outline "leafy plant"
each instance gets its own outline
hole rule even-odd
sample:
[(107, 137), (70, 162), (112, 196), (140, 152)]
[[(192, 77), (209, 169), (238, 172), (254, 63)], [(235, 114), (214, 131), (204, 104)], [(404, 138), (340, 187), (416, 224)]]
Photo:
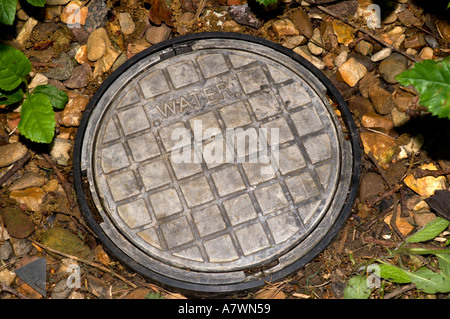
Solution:
[[(373, 269), (377, 267), (379, 279), (383, 279), (394, 283), (401, 284), (413, 283), (417, 289), (429, 294), (442, 293), (450, 293), (450, 249), (435, 249), (415, 247), (407, 247), (406, 244), (425, 242), (434, 238), (444, 231), (449, 226), (450, 222), (440, 217), (437, 217), (416, 233), (406, 239), (404, 245), (393, 252), (394, 254), (425, 255), (433, 255), (437, 257), (439, 267), (437, 272), (430, 269), (424, 266), (414, 271), (404, 269), (390, 264), (382, 260), (378, 260), (377, 264), (371, 265)], [(366, 299), (370, 297), (372, 290), (369, 284), (368, 276), (358, 274), (350, 279), (344, 293), (344, 298), (349, 299)]]
[[(0, 23), (8, 25), (12, 25), (14, 21), (15, 17), (17, 4), (17, 0), (0, 0)], [(27, 0), (28, 3), (34, 6), (39, 7), (44, 7), (46, 0)]]
[[(50, 85), (38, 85), (31, 93), (28, 87), (27, 77), (31, 70), (31, 64), (27, 57), (20, 51), (4, 44), (0, 44), (0, 105), (10, 105), (22, 101), (20, 115), (21, 115), (18, 128), (22, 135), (34, 142), (45, 143), (49, 143), (53, 140), (55, 127), (55, 114), (53, 108), (63, 109), (68, 101), (68, 97), (66, 93)], [(22, 88), (25, 87), (25, 93)]]
[(257, 0), (258, 3), (263, 5), (267, 7), (268, 6), (276, 3), (279, 0)]
[(420, 104), (426, 107), (432, 114), (441, 118), (446, 118), (450, 119), (450, 56), (441, 61), (427, 60), (417, 63), (411, 68), (399, 74), (396, 78), (402, 85), (406, 86), (411, 84), (419, 91)]

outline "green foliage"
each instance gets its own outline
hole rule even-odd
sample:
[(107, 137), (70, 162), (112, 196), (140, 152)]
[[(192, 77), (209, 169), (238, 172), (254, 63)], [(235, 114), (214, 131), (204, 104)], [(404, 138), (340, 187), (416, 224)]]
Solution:
[(274, 4), (279, 0), (257, 0), (258, 3), (263, 5), (267, 7), (268, 6), (272, 4)]
[[(8, 25), (12, 25), (14, 21), (15, 17), (17, 4), (17, 0), (0, 0), (0, 23)], [(28, 3), (34, 6), (40, 7), (44, 7), (46, 0), (27, 0)]]
[(445, 59), (437, 62), (433, 60), (425, 60), (422, 62), (415, 63), (413, 67), (399, 74), (396, 78), (403, 86), (412, 85), (419, 91), (420, 104), (426, 107), (432, 114), (441, 118), (446, 118), (450, 119), (450, 56)]
[(444, 218), (438, 217), (432, 221), (428, 223), (425, 227), (408, 238), (407, 241), (409, 243), (415, 243), (427, 241), (432, 239), (439, 235), (442, 232), (449, 226), (450, 222)]
[(153, 292), (149, 292), (146, 296), (145, 294), (145, 299), (165, 299), (161, 294)]
[(370, 297), (371, 291), (367, 284), (367, 279), (366, 277), (361, 275), (357, 275), (357, 276), (352, 277), (349, 281), (344, 291), (344, 298), (347, 299), (366, 299)]
[[(406, 244), (425, 242), (433, 239), (444, 231), (449, 226), (450, 222), (444, 218), (437, 217), (407, 239), (404, 246), (392, 251), (395, 254), (405, 254), (414, 255), (416, 254), (436, 256), (438, 263), (437, 272), (425, 267), (421, 267), (418, 269), (405, 269), (392, 265), (380, 260), (376, 264), (372, 264), (371, 267), (379, 270), (376, 274), (380, 278), (394, 283), (401, 284), (413, 283), (417, 289), (429, 294), (444, 293), (450, 293), (450, 249), (444, 249), (439, 247), (432, 249), (417, 247), (408, 248)], [(344, 298), (349, 299), (368, 299), (371, 293), (371, 290), (368, 283), (369, 277), (359, 274), (350, 279), (344, 293)]]
[[(18, 127), (22, 135), (34, 142), (45, 143), (51, 143), (54, 137), (55, 123), (55, 114), (53, 108), (62, 109), (68, 103), (68, 97), (66, 93), (50, 85), (43, 85), (37, 86), (30, 94), (27, 84), (27, 76), (31, 70), (31, 64), (25, 55), (18, 50), (6, 45), (0, 44), (0, 105), (10, 105), (24, 100), (21, 106), (21, 118)], [(22, 83), (25, 87), (25, 94), (21, 87)]]

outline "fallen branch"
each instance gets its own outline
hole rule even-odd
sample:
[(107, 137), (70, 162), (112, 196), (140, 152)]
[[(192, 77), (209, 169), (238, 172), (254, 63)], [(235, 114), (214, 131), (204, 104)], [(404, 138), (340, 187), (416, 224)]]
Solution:
[(324, 7), (320, 5), (319, 5), (313, 0), (307, 0), (308, 3), (317, 5), (316, 7), (323, 12), (331, 16), (340, 20), (361, 32), (369, 36), (378, 42), (386, 47), (390, 48), (393, 51), (395, 51), (401, 54), (409, 59), (414, 62), (418, 62), (418, 60), (414, 57), (399, 49), (391, 45), (379, 37), (373, 34), (367, 30), (353, 23), (346, 18), (341, 17), (335, 14)]
[(366, 202), (369, 207), (373, 207), (374, 206), (382, 200), (391, 196), (404, 186), (401, 185), (399, 184), (393, 187), (388, 191), (379, 195), (380, 196), (370, 199), (369, 198)]
[(403, 294), (405, 292), (415, 288), (417, 286), (414, 284), (409, 284), (394, 291), (385, 295), (384, 298), (385, 299), (391, 299), (398, 296), (399, 295)]
[(427, 169), (421, 170), (423, 169), (417, 169), (413, 174), (414, 178), (422, 178), (428, 176), (438, 177), (443, 175), (447, 175), (450, 174), (450, 169), (436, 170), (431, 170)]
[(27, 161), (31, 158), (32, 154), (29, 150), (26, 155), (15, 163), (11, 169), (3, 176), (0, 179), (0, 187), (14, 174), (21, 168), (25, 165)]
[(4, 282), (0, 282), (0, 292), (3, 291), (10, 293), (20, 298), (21, 299), (30, 299), (30, 298), (15, 290), (10, 287), (7, 286)]
[(133, 288), (137, 288), (137, 286), (122, 276), (107, 268), (97, 263), (92, 262), (63, 252), (54, 249), (37, 242), (33, 240), (31, 240), (32, 243), (42, 248), (43, 249), (48, 251), (62, 256), (68, 258), (78, 261), (100, 270), (108, 273), (116, 277), (124, 282)]

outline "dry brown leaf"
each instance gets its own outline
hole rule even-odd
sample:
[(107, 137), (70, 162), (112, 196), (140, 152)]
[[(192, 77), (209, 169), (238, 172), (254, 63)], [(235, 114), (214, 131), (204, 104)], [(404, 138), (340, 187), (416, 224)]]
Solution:
[(97, 261), (108, 267), (111, 262), (111, 261), (107, 253), (106, 253), (101, 245), (98, 245), (95, 249), (95, 254)]
[(173, 27), (173, 24), (171, 19), (172, 17), (172, 13), (171, 9), (167, 6), (164, 0), (146, 0), (144, 1), (148, 3), (152, 6), (151, 7), (149, 11), (149, 19), (154, 23), (160, 26), (162, 22), (163, 22), (169, 26)]
[(255, 299), (285, 299), (286, 297), (283, 291), (281, 291), (282, 286), (270, 286), (262, 289), (257, 292), (254, 296)]

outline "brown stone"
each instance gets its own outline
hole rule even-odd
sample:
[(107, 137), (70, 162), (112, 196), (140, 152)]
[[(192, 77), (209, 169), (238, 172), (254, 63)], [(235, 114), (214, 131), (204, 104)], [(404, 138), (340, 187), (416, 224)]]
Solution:
[(272, 28), (279, 39), (280, 38), (285, 36), (298, 35), (299, 35), (299, 32), (295, 26), (293, 22), (288, 19), (282, 19), (280, 20), (275, 20), (272, 24)]
[(314, 29), (310, 19), (307, 14), (303, 9), (300, 8), (296, 10), (291, 14), (290, 19), (292, 21), (299, 33), (307, 37), (307, 38), (311, 38), (313, 34)]
[(370, 128), (377, 130), (383, 133), (387, 134), (391, 131), (394, 126), (392, 121), (388, 118), (385, 116), (380, 115), (375, 113), (366, 113), (361, 119), (361, 124), (363, 127)]
[(380, 165), (382, 168), (387, 168), (395, 152), (396, 148), (396, 143), (395, 139), (384, 134), (371, 132), (362, 132), (360, 135), (361, 140), (364, 148), (364, 152), (367, 154), (371, 153)]
[(373, 106), (378, 113), (382, 115), (386, 115), (390, 113), (394, 107), (394, 102), (392, 96), (392, 94), (387, 91), (379, 86), (375, 86), (370, 89), (369, 90), (369, 97), (371, 101)]
[(34, 211), (39, 211), (43, 201), (45, 194), (41, 187), (32, 187), (27, 189), (19, 190), (15, 190), (11, 192), (9, 197), (16, 200), (17, 204), (25, 204), (29, 210)]
[(367, 73), (367, 69), (360, 63), (353, 58), (350, 58), (338, 68), (337, 75), (338, 80), (342, 81), (348, 84), (349, 86), (354, 87), (363, 76)]
[(375, 112), (375, 111), (369, 99), (359, 95), (355, 95), (349, 100), (348, 105), (349, 108), (352, 113), (356, 116), (360, 118), (364, 116), (367, 113)]

